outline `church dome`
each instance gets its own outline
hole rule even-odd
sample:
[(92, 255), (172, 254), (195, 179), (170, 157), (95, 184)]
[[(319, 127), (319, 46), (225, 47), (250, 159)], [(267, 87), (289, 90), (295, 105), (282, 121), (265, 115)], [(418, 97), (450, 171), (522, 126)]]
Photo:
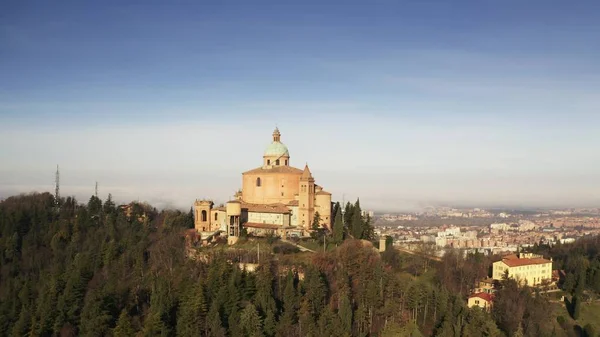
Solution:
[(273, 141), (266, 149), (264, 153), (264, 156), (271, 156), (275, 157), (288, 156), (289, 158), (289, 152), (287, 147), (282, 143), (277, 141)]

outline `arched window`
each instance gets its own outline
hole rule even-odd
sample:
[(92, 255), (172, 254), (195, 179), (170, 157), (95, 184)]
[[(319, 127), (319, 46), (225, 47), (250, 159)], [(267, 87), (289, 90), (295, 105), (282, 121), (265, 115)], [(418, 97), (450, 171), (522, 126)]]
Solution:
[(214, 220), (217, 221), (218, 219), (218, 213), (215, 213), (214, 219), (215, 218)]
[(202, 210), (201, 215), (202, 213), (202, 222), (206, 222), (207, 220), (207, 214), (206, 210)]
[(267, 160), (267, 165), (270, 165), (270, 159)]
[(276, 161), (276, 165), (279, 166), (280, 165), (280, 161), (278, 158)]
[(256, 186), (259, 187), (261, 186), (261, 180), (259, 176), (256, 181)]

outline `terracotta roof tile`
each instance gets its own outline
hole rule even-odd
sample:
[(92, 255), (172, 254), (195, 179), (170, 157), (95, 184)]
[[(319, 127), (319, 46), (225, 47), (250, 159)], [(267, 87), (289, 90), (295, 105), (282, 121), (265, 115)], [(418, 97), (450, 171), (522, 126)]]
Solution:
[(485, 300), (488, 302), (492, 302), (494, 298), (495, 297), (491, 294), (485, 293), (481, 292), (483, 293), (478, 293), (470, 295), (469, 298), (472, 298), (477, 297)]
[(245, 209), (249, 212), (266, 213), (273, 213), (286, 214), (290, 213), (289, 208), (285, 205), (280, 203), (272, 204), (257, 204), (245, 203), (241, 203), (241, 209)]
[(531, 265), (536, 265), (541, 264), (552, 263), (552, 261), (541, 258), (520, 258), (513, 254), (512, 254), (502, 258), (502, 262), (509, 266), (510, 267), (515, 267)]
[(288, 205), (289, 206), (299, 206), (299, 200), (293, 200), (289, 202)]
[(290, 173), (295, 174), (302, 175), (303, 171), (303, 170), (289, 166), (274, 166), (270, 168), (265, 168), (261, 167), (250, 170), (243, 173), (242, 172), (243, 175), (248, 174), (260, 174), (281, 173)]

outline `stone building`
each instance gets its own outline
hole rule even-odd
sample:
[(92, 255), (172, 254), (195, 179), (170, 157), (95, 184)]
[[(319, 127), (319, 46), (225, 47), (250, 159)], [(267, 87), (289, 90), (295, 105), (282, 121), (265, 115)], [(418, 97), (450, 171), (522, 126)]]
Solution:
[[(231, 226), (231, 221), (236, 221), (250, 233), (261, 235), (272, 233), (280, 235), (306, 235), (311, 229), (314, 217), (318, 211), (320, 219), (320, 226), (331, 229), (331, 212), (332, 208), (331, 194), (315, 183), (315, 180), (307, 164), (302, 170), (291, 166), (288, 148), (281, 141), (281, 132), (276, 128), (272, 135), (273, 139), (264, 152), (261, 166), (242, 173), (242, 188), (235, 196), (235, 200), (229, 201), (225, 207), (214, 207), (214, 203), (210, 200), (198, 200), (194, 203), (195, 217), (195, 227), (198, 232), (213, 232), (219, 230), (226, 230)], [(233, 204), (239, 205), (239, 217), (235, 220), (229, 212), (235, 208)], [(230, 236), (234, 233), (228, 230)]]

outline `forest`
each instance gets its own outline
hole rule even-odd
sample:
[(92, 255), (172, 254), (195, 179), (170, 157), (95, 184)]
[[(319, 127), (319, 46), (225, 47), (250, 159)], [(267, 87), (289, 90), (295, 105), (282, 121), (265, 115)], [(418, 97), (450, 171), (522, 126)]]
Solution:
[[(403, 255), (391, 248), (380, 254), (369, 240), (373, 238), (372, 226), (361, 215), (359, 203), (348, 205), (343, 217), (338, 203), (334, 208), (335, 219), (332, 233), (321, 233), (337, 247), (323, 252), (299, 253), (276, 249), (278, 243), (262, 241), (271, 251), (261, 256), (259, 268), (250, 272), (228, 259), (227, 247), (198, 248), (208, 259), (194, 260), (187, 257), (183, 231), (193, 227), (193, 213), (174, 210), (158, 210), (149, 205), (133, 203), (127, 208), (116, 206), (110, 195), (105, 202), (93, 195), (87, 203), (80, 203), (72, 197), (57, 200), (48, 192), (9, 197), (0, 204), (0, 334), (7, 336), (400, 336), (569, 336), (577, 333), (554, 322), (547, 297), (528, 288), (519, 288), (513, 280), (503, 280), (491, 313), (466, 307), (466, 298), (477, 280), (487, 275), (493, 258), (480, 255), (463, 255), (450, 251), (439, 263), (416, 256)], [(580, 297), (597, 286), (600, 239), (596, 238), (575, 247), (535, 247), (552, 255), (574, 280), (571, 291)]]

